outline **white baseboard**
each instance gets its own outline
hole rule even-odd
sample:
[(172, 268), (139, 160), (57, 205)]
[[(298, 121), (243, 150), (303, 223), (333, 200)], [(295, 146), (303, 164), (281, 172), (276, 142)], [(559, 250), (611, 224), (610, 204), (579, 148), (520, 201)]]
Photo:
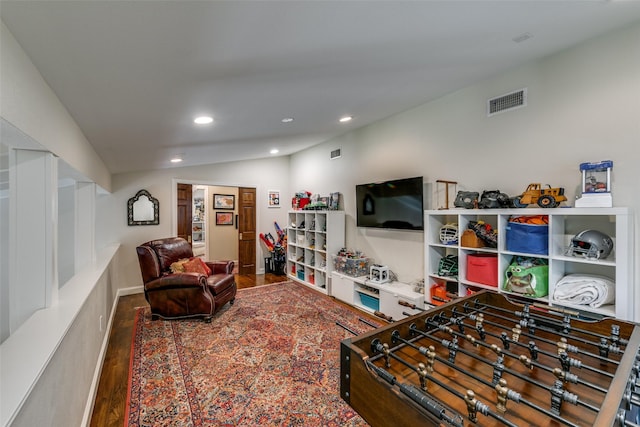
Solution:
[(108, 322), (106, 326), (102, 344), (91, 385), (89, 391), (88, 397), (83, 416), (81, 427), (86, 427), (90, 425), (91, 418), (93, 411), (103, 365), (107, 350), (111, 331), (117, 307), (120, 297), (130, 295), (138, 294), (144, 292), (144, 287), (142, 286), (118, 289), (110, 313)]
[(143, 293), (144, 291), (144, 287), (145, 286), (142, 285), (138, 286), (118, 289), (117, 293), (117, 297), (125, 296)]

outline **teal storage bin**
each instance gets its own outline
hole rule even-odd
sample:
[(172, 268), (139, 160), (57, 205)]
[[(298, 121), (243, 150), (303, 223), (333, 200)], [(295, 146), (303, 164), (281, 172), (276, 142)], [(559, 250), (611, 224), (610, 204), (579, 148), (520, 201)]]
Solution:
[(358, 292), (362, 304), (367, 307), (375, 311), (379, 311), (379, 299), (373, 297), (364, 293), (360, 292)]

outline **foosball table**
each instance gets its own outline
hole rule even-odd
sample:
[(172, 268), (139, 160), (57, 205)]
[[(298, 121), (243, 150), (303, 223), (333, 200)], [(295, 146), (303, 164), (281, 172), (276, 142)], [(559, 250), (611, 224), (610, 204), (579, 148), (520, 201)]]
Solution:
[(496, 292), (482, 291), (471, 296), (459, 299), (345, 340), (341, 344), (341, 395), (372, 427), (459, 426), (636, 426), (640, 395), (640, 354), (640, 326), (616, 319), (590, 319), (576, 312), (536, 304), (511, 301)]

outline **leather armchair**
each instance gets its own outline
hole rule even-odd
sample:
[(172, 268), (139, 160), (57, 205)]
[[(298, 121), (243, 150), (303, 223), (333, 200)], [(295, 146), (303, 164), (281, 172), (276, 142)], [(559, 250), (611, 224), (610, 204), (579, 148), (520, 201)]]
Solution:
[(233, 273), (234, 261), (221, 261), (205, 262), (211, 271), (210, 275), (192, 272), (174, 273), (170, 270), (171, 264), (182, 259), (194, 257), (191, 246), (185, 239), (175, 237), (149, 241), (140, 245), (136, 249), (143, 278), (145, 297), (151, 308), (152, 318), (176, 319), (196, 317), (203, 317), (205, 321), (210, 322), (213, 315), (228, 302), (234, 304), (237, 288)]

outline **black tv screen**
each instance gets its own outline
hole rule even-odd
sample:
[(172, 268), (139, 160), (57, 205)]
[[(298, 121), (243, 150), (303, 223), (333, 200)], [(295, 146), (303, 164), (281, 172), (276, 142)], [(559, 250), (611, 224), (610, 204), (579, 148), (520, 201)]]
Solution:
[(417, 177), (376, 183), (362, 184), (356, 186), (357, 222), (357, 227), (366, 227), (413, 230), (423, 230), (423, 220), (424, 216), (423, 207), (423, 177)]

